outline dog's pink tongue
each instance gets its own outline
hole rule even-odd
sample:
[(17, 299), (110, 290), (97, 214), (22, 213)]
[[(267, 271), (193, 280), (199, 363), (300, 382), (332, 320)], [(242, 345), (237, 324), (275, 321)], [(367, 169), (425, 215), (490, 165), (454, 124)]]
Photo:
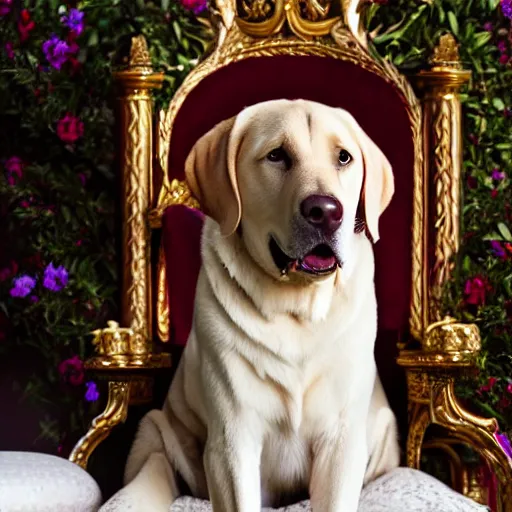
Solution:
[(313, 270), (320, 271), (326, 270), (332, 268), (336, 264), (336, 260), (334, 255), (326, 256), (322, 256), (314, 254), (309, 254), (304, 257), (303, 262), (304, 265)]

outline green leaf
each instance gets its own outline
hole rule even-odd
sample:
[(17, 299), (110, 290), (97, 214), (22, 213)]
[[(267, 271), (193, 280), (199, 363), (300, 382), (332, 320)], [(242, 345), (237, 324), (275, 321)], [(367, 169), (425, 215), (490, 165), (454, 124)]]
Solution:
[(96, 30), (92, 30), (90, 33), (87, 43), (87, 46), (91, 47), (96, 46), (98, 45), (99, 39), (98, 33)]
[(512, 234), (509, 229), (504, 223), (500, 222), (499, 224), (498, 222), (498, 229), (500, 232), (504, 240), (508, 242), (512, 242)]
[(181, 28), (178, 22), (177, 21), (173, 21), (172, 26), (178, 40), (179, 41), (181, 41), (182, 35)]
[(453, 11), (449, 11), (447, 14), (448, 18), (448, 20), (451, 30), (455, 36), (458, 36), (459, 32), (459, 26), (456, 15), (455, 15)]
[(499, 111), (503, 111), (505, 108), (505, 104), (501, 98), (497, 97), (496, 97), (492, 99), (492, 103), (494, 107), (495, 108)]
[(170, 0), (161, 0), (161, 8), (163, 11), (167, 11), (169, 10)]
[(474, 41), (475, 41), (472, 47), (473, 51), (485, 45), (490, 41), (491, 37), (491, 33), (489, 32), (482, 32), (475, 34)]

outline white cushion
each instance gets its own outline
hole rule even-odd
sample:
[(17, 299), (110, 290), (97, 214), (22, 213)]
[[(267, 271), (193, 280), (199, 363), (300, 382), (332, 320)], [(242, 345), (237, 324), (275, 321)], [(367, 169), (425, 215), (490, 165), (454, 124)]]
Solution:
[[(426, 473), (406, 468), (397, 468), (369, 484), (362, 492), (358, 512), (482, 512), (489, 509), (457, 493), (441, 482)], [(184, 496), (175, 501), (170, 510), (172, 512), (213, 512), (209, 502)], [(276, 509), (263, 508), (263, 512), (312, 512), (309, 501), (305, 501), (292, 506)]]
[(101, 503), (101, 492), (96, 482), (85, 470), (65, 459), (50, 455), (28, 452), (0, 452), (0, 512), (97, 512)]

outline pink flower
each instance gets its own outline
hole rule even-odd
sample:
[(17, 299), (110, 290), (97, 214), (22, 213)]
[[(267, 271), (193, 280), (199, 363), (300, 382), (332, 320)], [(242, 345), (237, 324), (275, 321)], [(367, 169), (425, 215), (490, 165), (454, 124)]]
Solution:
[(491, 391), (498, 381), (499, 380), (495, 377), (490, 377), (486, 385), (480, 387), (480, 391), (483, 392), (487, 392)]
[(506, 65), (508, 63), (509, 59), (508, 55), (505, 53), (504, 53), (500, 56), (499, 61), (499, 63), (503, 65)]
[(207, 0), (181, 0), (181, 4), (186, 10), (193, 11), (195, 15), (199, 14), (207, 9)]
[(79, 138), (83, 136), (84, 128), (84, 124), (79, 118), (74, 116), (68, 112), (65, 116), (58, 121), (57, 126), (57, 135), (63, 142), (68, 143), (72, 143), (76, 142)]
[(35, 22), (31, 18), (30, 12), (26, 8), (21, 11), (20, 19), (18, 22), (18, 29), (20, 37), (20, 42), (25, 42), (29, 37), (31, 32), (35, 27)]
[(63, 361), (58, 365), (58, 370), (60, 374), (63, 378), (65, 382), (75, 386), (82, 385), (84, 378), (84, 366), (83, 362), (79, 357), (75, 355), (73, 357)]
[(493, 189), (491, 192), (491, 196), (494, 200), (499, 194), (499, 191), (497, 189)]
[(510, 383), (508, 384), (506, 389), (509, 394), (512, 394), (512, 382), (508, 382)]
[(6, 171), (8, 184), (13, 187), (22, 177), (23, 175), (23, 163), (20, 157), (12, 156), (6, 162), (4, 167)]
[(486, 290), (488, 287), (483, 279), (483, 278), (476, 276), (467, 280), (464, 288), (465, 300), (466, 303), (472, 305), (480, 306), (485, 303), (486, 295)]
[(467, 185), (469, 189), (473, 189), (477, 188), (478, 184), (477, 178), (471, 175), (468, 175), (467, 178)]

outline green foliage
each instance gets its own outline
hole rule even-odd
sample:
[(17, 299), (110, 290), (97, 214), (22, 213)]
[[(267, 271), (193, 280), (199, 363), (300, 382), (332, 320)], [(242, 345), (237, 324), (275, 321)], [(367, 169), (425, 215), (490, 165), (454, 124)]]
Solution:
[[(28, 361), (38, 361), (36, 371), (26, 385), (26, 395), (44, 405), (47, 416), (41, 423), (41, 435), (58, 444), (67, 436), (73, 439), (86, 428), (83, 403), (86, 384), (73, 385), (58, 369), (60, 362), (77, 354), (82, 360), (91, 353), (90, 332), (117, 315), (116, 217), (115, 146), (112, 80), (112, 64), (132, 35), (142, 33), (151, 41), (151, 55), (155, 68), (165, 70), (165, 85), (159, 96), (159, 106), (164, 105), (204, 51), (208, 33), (204, 25), (175, 2), (154, 3), (113, 0), (85, 0), (77, 5), (85, 14), (85, 29), (76, 40), (79, 47), (74, 67), (67, 61), (59, 71), (48, 64), (42, 45), (53, 33), (66, 41), (70, 30), (60, 21), (69, 8), (54, 1), (37, 0), (26, 4), (34, 25), (26, 41), (21, 42), (18, 27), (23, 14), (15, 9), (0, 20), (0, 111), (2, 115), (0, 139), (1, 170), (0, 179), (0, 238), (7, 250), (0, 251), (0, 317), (0, 351), (13, 351), (13, 345), (23, 346)], [(42, 286), (44, 268), (52, 262), (69, 270), (69, 283), (60, 292), (51, 291)], [(58, 122), (67, 112), (83, 121), (83, 136), (71, 144), (61, 141), (57, 130)], [(38, 279), (36, 287), (27, 298), (10, 297), (13, 275), (27, 274)], [(18, 155), (23, 161), (23, 176), (9, 184), (8, 159)], [(4, 50), (6, 44), (12, 44), (14, 57)]]
[[(54, 34), (65, 40), (70, 32), (59, 19), (70, 10), (55, 0), (34, 0), (25, 4), (35, 25), (22, 43), (18, 25), (24, 14), (16, 7), (0, 21), (0, 151), (2, 167), (12, 155), (23, 159), (23, 176), (19, 179), (7, 171), (0, 178), (0, 239), (8, 251), (0, 252), (0, 350), (9, 351), (20, 345), (42, 364), (26, 386), (27, 394), (46, 406), (41, 435), (60, 443), (65, 435), (73, 438), (84, 431), (84, 384), (72, 385), (69, 379), (58, 372), (59, 363), (77, 354), (81, 360), (91, 354), (88, 332), (116, 316), (117, 297), (115, 149), (113, 112), (112, 65), (133, 34), (145, 34), (155, 68), (165, 70), (165, 86), (156, 96), (157, 109), (163, 107), (206, 49), (210, 34), (205, 24), (183, 9), (179, 3), (163, 0), (158, 4), (140, 0), (84, 0), (76, 6), (85, 13), (85, 29), (76, 40), (79, 50), (58, 70), (50, 67), (41, 45)], [(505, 56), (510, 54), (510, 21), (503, 17), (497, 0), (396, 0), (384, 5), (375, 2), (368, 12), (375, 50), (407, 72), (423, 67), (440, 35), (448, 30), (458, 37), (463, 62), (473, 73), (469, 87), (464, 92), (464, 241), (455, 278), (446, 293), (446, 310), (481, 327), (484, 345), (478, 382), (466, 382), (459, 391), (482, 411), (499, 417), (506, 428), (512, 428), (512, 359), (511, 319), (512, 309), (512, 230), (510, 185), (512, 142), (512, 69)], [(69, 270), (69, 284), (56, 293), (43, 286), (43, 270), (51, 262)], [(73, 142), (64, 142), (56, 126), (67, 113), (83, 121), (83, 135)], [(27, 298), (10, 297), (14, 277), (23, 274), (38, 277), (37, 285)], [(10, 55), (6, 43), (13, 43), (14, 59)]]

